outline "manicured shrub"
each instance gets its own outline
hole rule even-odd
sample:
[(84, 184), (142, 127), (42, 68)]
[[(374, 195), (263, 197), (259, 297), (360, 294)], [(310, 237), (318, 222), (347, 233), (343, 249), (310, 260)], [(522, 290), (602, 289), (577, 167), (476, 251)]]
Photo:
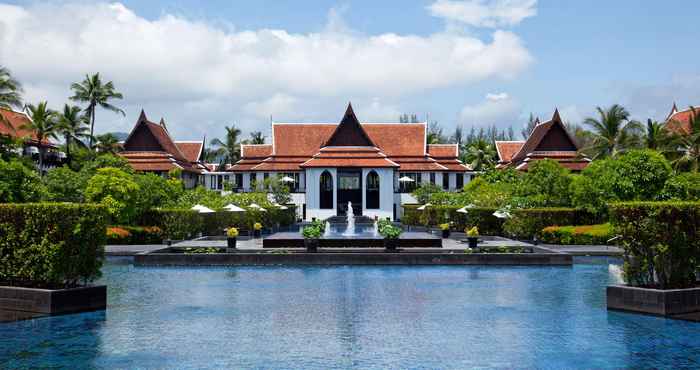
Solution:
[(195, 211), (187, 209), (153, 209), (143, 213), (141, 219), (141, 223), (147, 225), (153, 225), (159, 227), (163, 232), (165, 238), (176, 240), (182, 240), (191, 238), (195, 236), (203, 230), (204, 221), (202, 215)]
[(157, 244), (163, 243), (163, 232), (161, 228), (156, 226), (148, 226), (144, 227), (134, 226), (117, 226), (113, 227), (108, 227), (106, 231), (107, 240), (107, 244), (112, 245), (122, 245)]
[(604, 245), (609, 244), (608, 241), (615, 236), (614, 230), (611, 224), (607, 223), (606, 224), (575, 226), (553, 226), (545, 227), (539, 235), (540, 240), (545, 243), (551, 244), (570, 245)]
[(531, 239), (539, 236), (540, 231), (547, 226), (586, 224), (592, 223), (593, 217), (588, 211), (571, 208), (534, 208), (530, 209), (520, 209), (511, 211), (511, 217), (507, 219), (503, 225), (503, 231), (506, 236), (522, 239)]
[(104, 255), (105, 232), (108, 216), (106, 210), (103, 206), (88, 204), (41, 203), (37, 204), (0, 204), (0, 283), (14, 285), (40, 287), (70, 287), (95, 280), (99, 277)]
[(623, 270), (625, 279), (628, 284), (637, 286), (656, 287), (663, 289), (688, 288), (697, 285), (696, 276), (700, 262), (700, 202), (628, 202), (611, 204), (611, 220), (616, 232), (622, 236), (621, 242), (624, 249), (624, 263)]
[(401, 220), (403, 224), (413, 226), (427, 225), (428, 226), (435, 226), (443, 223), (450, 222), (454, 230), (462, 230), (466, 227), (470, 227), (477, 226), (483, 235), (502, 235), (502, 230), (503, 220), (498, 218), (492, 214), (497, 210), (493, 208), (482, 208), (476, 207), (468, 209), (466, 214), (456, 211), (463, 206), (431, 206), (427, 207), (423, 210), (418, 210), (419, 205), (404, 205), (404, 214)]
[(526, 201), (529, 205), (537, 207), (553, 207), (570, 206), (571, 198), (569, 187), (571, 182), (570, 171), (562, 166), (556, 161), (549, 159), (532, 161), (527, 172), (522, 177), (521, 186), (518, 186), (517, 195), (526, 198)]

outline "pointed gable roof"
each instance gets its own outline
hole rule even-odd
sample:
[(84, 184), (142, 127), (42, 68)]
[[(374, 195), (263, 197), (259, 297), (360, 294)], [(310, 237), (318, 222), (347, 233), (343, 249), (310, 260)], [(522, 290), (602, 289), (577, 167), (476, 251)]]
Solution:
[(578, 151), (578, 147), (574, 139), (570, 136), (561, 119), (558, 109), (556, 109), (551, 120), (537, 125), (533, 130), (531, 134), (516, 154), (512, 157), (512, 161), (522, 160), (529, 154), (536, 151), (554, 151), (559, 152)]
[(175, 143), (171, 138), (169, 134), (163, 125), (158, 124), (148, 121), (144, 110), (141, 110), (137, 123), (125, 141), (123, 146), (125, 151), (146, 151), (155, 152), (160, 151), (168, 153), (177, 159), (187, 161), (187, 157), (183, 154)]
[(375, 145), (365, 131), (357, 118), (352, 107), (351, 103), (349, 103), (344, 116), (339, 124), (336, 128), (333, 133), (323, 146), (367, 146), (374, 147)]

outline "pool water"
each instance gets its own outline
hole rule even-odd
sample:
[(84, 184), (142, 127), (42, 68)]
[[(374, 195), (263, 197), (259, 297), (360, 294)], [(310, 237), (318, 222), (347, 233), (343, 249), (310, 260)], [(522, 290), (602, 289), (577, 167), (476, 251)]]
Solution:
[(619, 269), (612, 260), (594, 259), (568, 267), (254, 267), (225, 268), (157, 268), (133, 267), (128, 259), (108, 259), (102, 281), (109, 285), (109, 302), (107, 311), (54, 317), (0, 324), (0, 368), (34, 367), (97, 368), (307, 368), (328, 369), (449, 368), (700, 368), (700, 323), (670, 320), (656, 317), (605, 311), (605, 285), (617, 281)]

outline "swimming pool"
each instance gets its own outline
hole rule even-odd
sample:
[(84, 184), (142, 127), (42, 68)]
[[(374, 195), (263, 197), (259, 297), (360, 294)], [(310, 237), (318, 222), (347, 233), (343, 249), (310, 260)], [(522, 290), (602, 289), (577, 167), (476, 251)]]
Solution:
[(109, 285), (109, 303), (106, 311), (0, 324), (0, 368), (54, 366), (74, 368), (378, 368), (659, 368), (700, 367), (700, 324), (605, 310), (605, 286), (617, 279), (617, 267), (607, 259), (594, 259), (569, 267), (470, 267), (460, 266), (400, 267), (251, 267), (225, 268), (135, 268), (125, 259), (108, 259), (102, 281)]

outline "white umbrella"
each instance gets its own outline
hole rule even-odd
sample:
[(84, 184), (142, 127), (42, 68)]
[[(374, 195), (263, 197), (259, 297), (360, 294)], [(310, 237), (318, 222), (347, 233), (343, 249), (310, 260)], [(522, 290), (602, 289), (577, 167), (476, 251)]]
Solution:
[(251, 208), (259, 210), (259, 211), (266, 212), (266, 210), (262, 207), (261, 206), (256, 204), (257, 203), (252, 203), (247, 207)]
[(229, 204), (225, 206), (224, 209), (230, 212), (245, 212), (245, 209), (244, 209), (233, 204)]
[(415, 180), (407, 176), (403, 176), (398, 179), (399, 182), (414, 182)]
[(293, 183), (295, 180), (293, 178), (286, 176), (283, 177), (279, 180), (286, 183)]
[(421, 211), (427, 209), (425, 208), (433, 205), (431, 203), (427, 203), (423, 205), (416, 209)]
[(468, 213), (468, 211), (467, 210), (475, 207), (474, 204), (469, 204), (457, 210), (456, 212), (463, 213)]
[(197, 210), (199, 211), (197, 212), (202, 213), (215, 213), (215, 211), (209, 208), (203, 206)]
[(285, 210), (289, 208), (287, 207), (286, 206), (275, 203), (273, 203), (274, 206), (282, 210)]
[(503, 208), (494, 212), (493, 215), (498, 218), (504, 219), (506, 218), (510, 218), (511, 216), (509, 208)]
[(198, 211), (204, 208), (207, 208), (202, 205), (197, 204), (197, 205), (194, 206), (190, 209)]

